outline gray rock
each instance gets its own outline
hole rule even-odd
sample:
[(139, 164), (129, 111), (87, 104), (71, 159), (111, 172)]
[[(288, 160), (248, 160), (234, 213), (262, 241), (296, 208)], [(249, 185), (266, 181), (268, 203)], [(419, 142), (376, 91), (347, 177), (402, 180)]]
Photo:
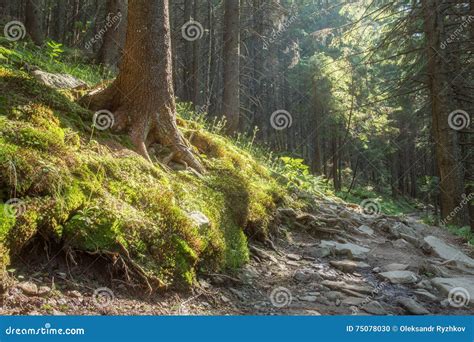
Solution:
[(311, 269), (303, 269), (301, 270), (297, 270), (294, 275), (294, 279), (300, 282), (322, 281), (322, 276), (315, 272)]
[(424, 238), (424, 242), (430, 247), (431, 247), (434, 253), (441, 258), (445, 260), (451, 260), (458, 261), (465, 264), (470, 267), (474, 267), (474, 259), (470, 258), (457, 248), (446, 243), (440, 239), (434, 236), (428, 236)]
[(464, 276), (466, 277), (446, 278), (442, 278), (438, 277), (431, 280), (432, 284), (444, 295), (451, 298), (452, 301), (455, 305), (460, 302), (465, 302), (465, 304), (470, 306), (474, 306), (474, 276)]
[(300, 255), (294, 254), (287, 254), (286, 257), (290, 260), (297, 261), (301, 260), (302, 257)]
[(332, 301), (335, 301), (339, 299), (343, 299), (345, 297), (344, 294), (338, 291), (329, 291), (324, 294), (326, 298), (327, 298)]
[(416, 275), (413, 272), (409, 271), (392, 271), (388, 272), (385, 272), (379, 273), (382, 277), (388, 280), (393, 284), (407, 284), (416, 283), (418, 279)]
[(194, 211), (187, 214), (187, 215), (191, 220), (195, 222), (199, 229), (203, 230), (209, 228), (210, 226), (210, 222), (209, 218), (199, 211)]
[(23, 293), (29, 296), (34, 296), (38, 294), (38, 288), (36, 284), (31, 282), (23, 282), (19, 284), (18, 283), (18, 288), (22, 290)]
[(402, 239), (398, 239), (392, 242), (392, 243), (394, 247), (401, 249), (409, 247), (410, 245), (406, 240)]
[(361, 309), (369, 313), (376, 315), (385, 315), (388, 313), (387, 312), (378, 301), (372, 301), (362, 306)]
[(34, 67), (30, 67), (31, 74), (36, 80), (45, 85), (57, 89), (68, 89), (83, 88), (87, 86), (85, 82), (74, 77), (68, 74), (55, 74), (46, 72)]
[(381, 271), (384, 272), (399, 271), (406, 270), (409, 266), (410, 265), (396, 263), (392, 263), (381, 267)]
[(408, 312), (415, 315), (426, 315), (430, 314), (430, 312), (417, 302), (414, 299), (406, 297), (398, 297), (397, 300), (398, 304), (402, 307)]
[(353, 284), (348, 284), (343, 281), (337, 281), (325, 280), (321, 282), (321, 284), (335, 290), (337, 290), (342, 291), (347, 293), (349, 292), (361, 294), (369, 294), (372, 292), (372, 288), (368, 286)]
[(363, 262), (350, 260), (341, 260), (339, 261), (333, 260), (329, 262), (332, 266), (345, 272), (352, 272), (357, 269), (363, 269), (370, 268), (371, 266)]
[(314, 302), (316, 301), (318, 297), (313, 295), (307, 295), (305, 296), (299, 296), (298, 298), (302, 301), (310, 302)]
[(320, 248), (329, 248), (335, 251), (337, 255), (346, 255), (351, 258), (360, 260), (365, 258), (370, 249), (351, 243), (340, 243), (333, 241), (322, 240), (320, 244)]
[(331, 253), (331, 249), (327, 247), (313, 247), (309, 249), (305, 252), (310, 256), (314, 258), (323, 258), (329, 256)]
[(429, 301), (438, 301), (438, 297), (424, 289), (418, 289), (414, 291), (414, 294), (423, 299)]
[(359, 226), (359, 227), (355, 229), (362, 234), (369, 236), (372, 236), (374, 234), (374, 230), (368, 226), (366, 225), (363, 225)]
[(355, 297), (350, 296), (342, 300), (342, 303), (349, 306), (359, 306), (365, 302), (366, 300), (365, 298)]

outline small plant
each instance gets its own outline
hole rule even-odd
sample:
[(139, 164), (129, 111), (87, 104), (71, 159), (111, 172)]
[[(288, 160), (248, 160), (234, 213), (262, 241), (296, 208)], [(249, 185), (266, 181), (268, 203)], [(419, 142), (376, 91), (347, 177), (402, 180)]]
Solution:
[(55, 61), (64, 51), (62, 48), (62, 44), (54, 41), (52, 40), (48, 40), (46, 44), (46, 53), (49, 57), (51, 61)]

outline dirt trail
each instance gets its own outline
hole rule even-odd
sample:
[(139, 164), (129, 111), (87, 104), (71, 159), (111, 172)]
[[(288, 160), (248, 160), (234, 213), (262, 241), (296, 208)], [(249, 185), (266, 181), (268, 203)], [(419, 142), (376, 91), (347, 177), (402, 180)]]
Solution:
[[(276, 218), (275, 236), (265, 244), (250, 243), (251, 261), (235, 275), (209, 274), (200, 276), (199, 284), (191, 292), (158, 294), (150, 296), (131, 290), (118, 281), (113, 283), (112, 290), (100, 285), (102, 280), (94, 276), (94, 267), (101, 268), (100, 261), (96, 259), (82, 276), (74, 278), (71, 273), (62, 272), (38, 274), (22, 269), (28, 276), (17, 280), (2, 299), (3, 314), (194, 314), (321, 315), (452, 314), (465, 315), (474, 313), (474, 260), (468, 256), (473, 253), (457, 239), (441, 228), (428, 226), (419, 222), (414, 214), (403, 219), (379, 215), (362, 215), (357, 209), (330, 202), (316, 202), (312, 213), (298, 212), (291, 209), (279, 209)], [(54, 265), (56, 270), (62, 265)]]

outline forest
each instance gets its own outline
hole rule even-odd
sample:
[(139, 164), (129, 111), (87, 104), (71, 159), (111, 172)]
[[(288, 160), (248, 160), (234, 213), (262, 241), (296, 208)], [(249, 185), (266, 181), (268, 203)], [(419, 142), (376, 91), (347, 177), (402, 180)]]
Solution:
[(474, 0), (0, 0), (0, 314), (105, 315), (229, 314), (248, 315), (381, 315), (472, 314), (474, 305)]

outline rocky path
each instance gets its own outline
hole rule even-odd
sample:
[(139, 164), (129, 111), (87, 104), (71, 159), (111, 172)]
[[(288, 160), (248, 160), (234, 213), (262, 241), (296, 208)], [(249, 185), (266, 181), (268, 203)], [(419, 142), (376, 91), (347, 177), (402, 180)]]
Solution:
[(149, 296), (130, 291), (120, 283), (112, 289), (100, 287), (96, 282), (75, 282), (65, 274), (55, 280), (55, 290), (50, 290), (51, 275), (30, 277), (28, 281), (21, 279), (9, 289), (2, 301), (4, 314), (203, 314), (312, 315), (363, 315), (442, 314), (465, 315), (474, 313), (474, 260), (469, 256), (473, 252), (441, 228), (428, 226), (419, 222), (415, 215), (403, 219), (385, 216), (366, 216), (358, 212), (358, 208), (327, 202), (320, 202), (312, 213), (297, 212), (291, 209), (278, 209), (276, 235), (265, 244), (250, 243), (251, 259), (245, 268), (233, 275), (211, 274), (201, 275), (198, 286), (189, 293), (171, 293)]

